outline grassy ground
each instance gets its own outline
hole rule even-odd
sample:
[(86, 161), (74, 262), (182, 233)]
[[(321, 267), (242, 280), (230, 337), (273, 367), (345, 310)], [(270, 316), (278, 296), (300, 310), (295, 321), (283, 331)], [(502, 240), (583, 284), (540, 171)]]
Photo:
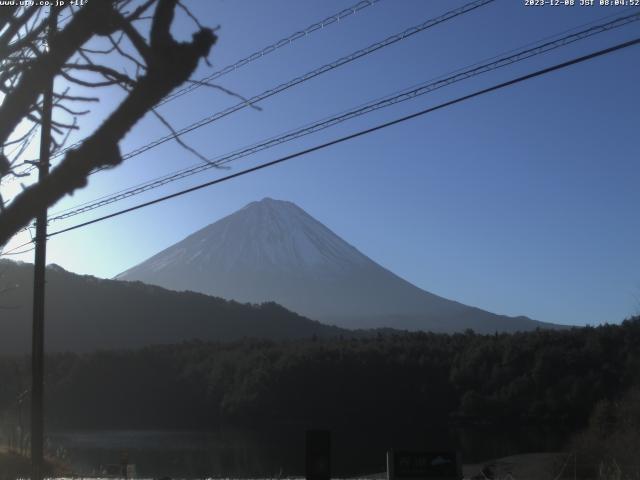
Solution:
[[(563, 453), (530, 453), (506, 457), (475, 464), (463, 464), (463, 479), (482, 480), (490, 479), (513, 480), (556, 480), (560, 478), (569, 478), (558, 473), (564, 473), (563, 468), (567, 455)], [(362, 480), (383, 480), (387, 479), (386, 472), (381, 472), (377, 474), (367, 475), (358, 478)]]
[[(11, 480), (22, 477), (28, 476), (30, 472), (30, 462), (28, 457), (11, 450), (4, 448), (0, 448), (0, 480)], [(45, 475), (60, 475), (69, 474), (68, 469), (56, 462), (48, 460), (45, 463)]]
[[(472, 465), (468, 464), (463, 466), (463, 474), (465, 479), (484, 479), (488, 478), (524, 480), (551, 480), (555, 478), (569, 478), (562, 472), (567, 455), (559, 453), (532, 453), (512, 456)], [(0, 480), (13, 480), (17, 478), (23, 478), (29, 475), (30, 467), (29, 458), (16, 452), (0, 448)], [(48, 460), (46, 468), (46, 475), (55, 476), (71, 475), (69, 468)], [(361, 478), (386, 480), (386, 471), (376, 475), (367, 475)]]
[(557, 478), (566, 454), (556, 453), (531, 453), (525, 454), (510, 456), (474, 465), (464, 465), (463, 472), (465, 478), (475, 479), (496, 478), (500, 479), (531, 480), (551, 480)]

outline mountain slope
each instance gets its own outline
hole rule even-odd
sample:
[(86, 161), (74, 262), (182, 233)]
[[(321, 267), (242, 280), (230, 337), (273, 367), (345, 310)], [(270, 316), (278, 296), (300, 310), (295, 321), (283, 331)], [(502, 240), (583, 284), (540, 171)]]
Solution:
[[(46, 316), (46, 351), (89, 351), (99, 349), (132, 348), (155, 344), (177, 343), (185, 340), (224, 341), (251, 337), (273, 339), (287, 339), (334, 336), (348, 332), (306, 319), (275, 304), (245, 305), (192, 292), (177, 292), (136, 282), (124, 282), (77, 275), (53, 265), (47, 268)], [(0, 260), (0, 290), (8, 289), (0, 296), (0, 354), (30, 352), (31, 313), (33, 265)]]
[(258, 202), (253, 202), (236, 212), (198, 231), (172, 246), (116, 277), (122, 280), (136, 280), (176, 290), (191, 290), (245, 302), (274, 301), (307, 317), (348, 328), (373, 328), (390, 327), (400, 329), (451, 332), (472, 328), (479, 332), (512, 331), (554, 326), (522, 317), (506, 317), (461, 304), (419, 289), (371, 260), (293, 203), (266, 198)]

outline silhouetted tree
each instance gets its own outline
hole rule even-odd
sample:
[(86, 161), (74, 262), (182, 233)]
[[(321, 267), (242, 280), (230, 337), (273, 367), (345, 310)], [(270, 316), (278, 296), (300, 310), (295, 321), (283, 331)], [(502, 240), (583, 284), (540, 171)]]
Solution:
[[(52, 78), (62, 77), (66, 86), (54, 92), (54, 111), (59, 112), (54, 118), (51, 150), (60, 150), (71, 131), (78, 128), (78, 117), (88, 112), (78, 110), (77, 104), (87, 104), (100, 100), (95, 95), (87, 96), (85, 90), (120, 85), (126, 92), (125, 98), (95, 130), (80, 143), (67, 150), (46, 179), (30, 185), (8, 203), (0, 200), (0, 246), (4, 244), (43, 209), (86, 184), (88, 174), (96, 169), (116, 166), (123, 161), (118, 144), (128, 131), (164, 97), (191, 77), (200, 60), (207, 57), (217, 38), (211, 29), (198, 26), (190, 42), (177, 42), (170, 32), (177, 6), (189, 11), (176, 0), (102, 0), (87, 2), (79, 8), (68, 4), (56, 13), (65, 17), (51, 44), (46, 43), (47, 9), (37, 6), (8, 6), (0, 8), (0, 90), (2, 97), (0, 108), (0, 177), (28, 175), (32, 170), (23, 153), (41, 121), (42, 93)], [(127, 74), (127, 69), (135, 71), (134, 77)], [(146, 31), (147, 21), (151, 27)]]

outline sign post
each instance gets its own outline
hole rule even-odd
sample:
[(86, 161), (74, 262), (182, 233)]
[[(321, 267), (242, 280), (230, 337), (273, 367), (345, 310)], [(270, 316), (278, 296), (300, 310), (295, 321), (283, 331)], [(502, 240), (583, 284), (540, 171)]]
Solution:
[(308, 480), (330, 480), (331, 476), (331, 432), (324, 430), (310, 430), (306, 432), (306, 457), (305, 478)]

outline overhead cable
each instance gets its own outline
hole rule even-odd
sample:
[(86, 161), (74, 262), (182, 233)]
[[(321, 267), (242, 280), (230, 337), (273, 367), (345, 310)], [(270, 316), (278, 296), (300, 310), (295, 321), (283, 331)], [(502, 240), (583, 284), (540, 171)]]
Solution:
[[(150, 142), (123, 155), (121, 159), (126, 160), (148, 151), (166, 142), (221, 119), (227, 116), (264, 100), (323, 74), (350, 63), (358, 59), (413, 36), (432, 27), (467, 13), (495, 1), (496, 0), (476, 0), (391, 36), (315, 69), (252, 97), (242, 101), (173, 132)], [(60, 156), (69, 148), (60, 151), (55, 155)], [(93, 173), (106, 169), (98, 168)]]
[(632, 40), (551, 66), (513, 79), (422, 110), (375, 126), (319, 145), (314, 146), (280, 158), (192, 187), (97, 218), (50, 233), (49, 238), (58, 235), (81, 228), (143, 208), (159, 203), (245, 175), (330, 147), (407, 121), (471, 99), (492, 92), (556, 71), (606, 55), (622, 49), (640, 44), (640, 37)]
[(452, 84), (547, 52), (606, 31), (640, 20), (640, 12), (619, 18), (607, 23), (595, 26), (561, 38), (518, 51), (512, 54), (484, 64), (475, 64), (470, 68), (459, 70), (453, 75), (441, 77), (436, 81), (422, 84), (396, 94), (372, 101), (332, 117), (327, 118), (233, 152), (213, 159), (208, 164), (198, 164), (115, 193), (54, 213), (50, 218), (50, 222), (58, 221), (108, 205), (216, 167), (222, 166), (239, 159), (330, 127), (346, 121), (426, 94)]
[[(342, 10), (291, 34), (273, 43), (258, 50), (253, 53), (222, 68), (164, 97), (157, 105), (162, 105), (191, 92), (210, 82), (227, 74), (236, 71), (250, 63), (262, 58), (267, 55), (302, 38), (304, 38), (317, 31), (338, 23), (348, 17), (370, 6), (377, 4), (381, 0), (362, 0), (351, 6)], [(77, 148), (84, 140), (84, 139), (67, 147), (59, 152), (54, 156), (58, 157), (70, 149)]]

